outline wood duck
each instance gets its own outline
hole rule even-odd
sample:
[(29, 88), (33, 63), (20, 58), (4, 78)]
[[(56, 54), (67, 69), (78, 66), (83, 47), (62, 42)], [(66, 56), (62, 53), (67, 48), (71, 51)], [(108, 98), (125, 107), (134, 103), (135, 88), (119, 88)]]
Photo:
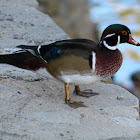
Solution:
[(127, 43), (132, 44), (136, 46), (140, 46), (140, 44), (133, 39), (130, 31), (126, 26), (119, 24), (114, 24), (107, 27), (102, 34), (101, 38), (98, 44), (90, 40), (84, 39), (72, 39), (59, 41), (46, 45), (35, 46), (31, 46), (21, 45), (16, 47), (23, 49), (21, 51), (17, 51), (11, 54), (0, 55), (0, 63), (4, 63), (8, 64), (24, 69), (30, 70), (49, 78), (63, 82), (65, 86), (65, 92), (66, 96), (65, 100), (68, 105), (74, 108), (86, 106), (81, 102), (71, 101), (69, 95), (69, 83), (75, 86), (74, 94), (75, 93), (80, 96), (89, 97), (95, 95), (92, 90), (84, 91), (80, 91), (79, 85), (84, 84), (91, 84), (104, 79), (112, 76), (118, 71), (122, 64), (122, 56), (121, 52), (117, 49), (117, 45), (121, 43)]

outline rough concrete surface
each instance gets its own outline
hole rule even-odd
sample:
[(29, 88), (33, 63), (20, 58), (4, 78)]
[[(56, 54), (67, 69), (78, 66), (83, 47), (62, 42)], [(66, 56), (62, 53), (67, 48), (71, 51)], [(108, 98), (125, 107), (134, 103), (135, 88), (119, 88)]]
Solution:
[[(41, 77), (32, 72), (16, 68), (8, 65), (0, 64), (0, 140), (98, 140), (109, 139), (113, 140), (128, 139), (140, 139), (140, 121), (137, 120), (138, 112), (134, 106), (138, 106), (138, 100), (126, 90), (116, 85), (110, 84), (98, 83), (85, 86), (86, 85), (81, 86), (81, 89), (92, 89), (96, 92), (100, 93), (99, 95), (89, 98), (88, 99), (71, 94), (71, 100), (83, 101), (87, 107), (83, 108), (74, 109), (65, 104), (64, 99), (65, 97), (63, 84), (55, 81), (50, 80), (44, 77)], [(0, 0), (0, 53), (10, 53), (16, 50), (15, 46), (22, 44), (43, 44), (52, 42), (58, 40), (69, 38), (48, 16), (36, 10), (37, 2), (33, 0)], [(74, 87), (71, 85), (70, 92), (72, 93)]]

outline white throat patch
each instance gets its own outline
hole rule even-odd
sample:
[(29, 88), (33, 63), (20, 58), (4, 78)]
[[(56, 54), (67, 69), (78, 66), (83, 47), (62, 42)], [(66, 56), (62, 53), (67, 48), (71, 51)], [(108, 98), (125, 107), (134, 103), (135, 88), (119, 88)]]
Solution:
[[(103, 42), (104, 46), (111, 50), (116, 50), (117, 48), (117, 46), (120, 42), (120, 36), (118, 36), (118, 40), (116, 45), (114, 46), (110, 46), (106, 43), (105, 39)], [(105, 38), (110, 37), (114, 35), (116, 34), (110, 34), (106, 36), (107, 37)]]

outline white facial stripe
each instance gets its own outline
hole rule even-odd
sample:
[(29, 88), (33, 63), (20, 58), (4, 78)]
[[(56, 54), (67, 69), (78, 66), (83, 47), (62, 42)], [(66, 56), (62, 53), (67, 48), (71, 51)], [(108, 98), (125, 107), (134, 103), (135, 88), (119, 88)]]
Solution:
[(112, 34), (110, 34), (105, 37), (105, 38), (110, 37), (116, 34), (114, 33)]
[(103, 41), (103, 43), (105, 46), (106, 47), (111, 50), (116, 50), (117, 48), (117, 46), (110, 46), (105, 42), (107, 41)]
[(114, 46), (109, 46), (104, 39), (103, 43), (105, 46), (106, 47), (111, 50), (116, 50), (117, 48), (117, 46), (120, 42), (120, 36), (118, 36), (118, 40), (116, 45)]
[(95, 52), (92, 52), (92, 70), (95, 71), (96, 60), (96, 56)]
[[(104, 38), (104, 39), (112, 36), (116, 34), (114, 33), (112, 34), (110, 34), (105, 37)], [(103, 40), (99, 42), (99, 45), (102, 44)]]

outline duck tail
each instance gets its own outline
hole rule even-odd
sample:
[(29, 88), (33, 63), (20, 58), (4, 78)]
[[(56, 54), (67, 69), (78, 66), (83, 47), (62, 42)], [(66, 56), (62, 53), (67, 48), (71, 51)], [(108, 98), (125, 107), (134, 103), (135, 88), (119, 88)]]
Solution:
[(38, 46), (32, 46), (24, 45), (15, 46), (18, 47), (16, 48), (27, 49), (27, 50), (30, 49), (32, 50), (36, 47)]
[(17, 51), (19, 52), (16, 52), (12, 54), (8, 54), (0, 55), (0, 63), (7, 64), (15, 66), (19, 68), (25, 69), (33, 71), (35, 71), (42, 67), (45, 67), (46, 65), (47, 64), (43, 61), (42, 60), (42, 59), (33, 55), (30, 52), (26, 51), (22, 51), (24, 52)]

